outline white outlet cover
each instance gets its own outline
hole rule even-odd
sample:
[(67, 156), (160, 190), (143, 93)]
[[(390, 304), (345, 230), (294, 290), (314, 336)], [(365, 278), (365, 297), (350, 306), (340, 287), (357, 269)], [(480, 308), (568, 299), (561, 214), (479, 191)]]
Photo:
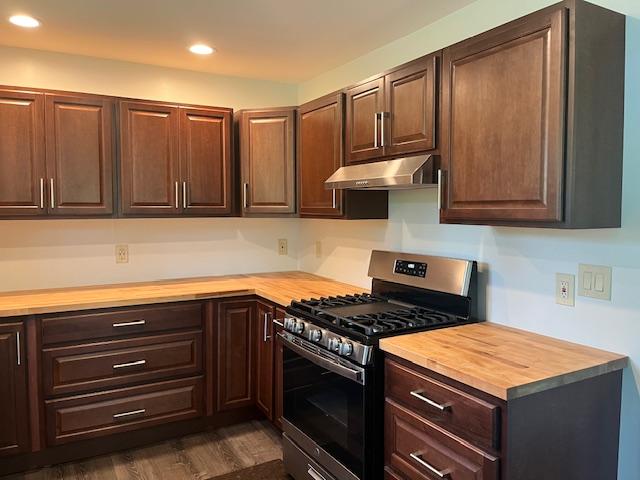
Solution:
[(575, 276), (571, 274), (561, 273), (556, 273), (556, 284), (555, 291), (556, 303), (565, 306), (575, 306)]
[(288, 251), (288, 244), (287, 239), (278, 239), (278, 251), (279, 255), (287, 255)]
[(608, 266), (593, 265), (583, 264), (579, 264), (578, 282), (578, 295), (603, 300), (611, 301), (612, 277), (612, 268)]
[(115, 247), (115, 251), (116, 263), (122, 264), (123, 263), (128, 263), (129, 261), (129, 254), (128, 245), (116, 245)]

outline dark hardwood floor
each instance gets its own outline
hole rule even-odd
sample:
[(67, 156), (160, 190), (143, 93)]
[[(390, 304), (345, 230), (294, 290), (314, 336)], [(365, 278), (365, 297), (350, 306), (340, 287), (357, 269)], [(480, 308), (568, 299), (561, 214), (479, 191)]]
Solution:
[(111, 455), (92, 458), (82, 461), (54, 466), (23, 474), (1, 477), (0, 480), (195, 480), (202, 480), (274, 460), (282, 457), (280, 433), (265, 421), (253, 421), (216, 430), (174, 439), (145, 447), (115, 453)]

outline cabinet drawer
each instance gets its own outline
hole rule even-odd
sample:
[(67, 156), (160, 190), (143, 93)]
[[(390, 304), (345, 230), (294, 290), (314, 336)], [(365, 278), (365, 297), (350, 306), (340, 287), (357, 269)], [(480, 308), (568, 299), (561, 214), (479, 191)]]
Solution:
[(199, 374), (202, 368), (202, 333), (198, 331), (188, 332), (109, 341), (84, 345), (50, 348), (43, 350), (43, 376), (45, 395), (50, 396), (102, 389), (157, 380), (165, 378)]
[(169, 330), (202, 328), (203, 304), (198, 303), (192, 304), (170, 304), (103, 311), (97, 311), (42, 318), (42, 344), (50, 344), (68, 342), (85, 342), (103, 338), (159, 332)]
[(200, 417), (203, 413), (202, 384), (202, 377), (191, 378), (78, 396), (45, 402), (48, 445), (58, 445), (70, 442), (130, 431), (172, 422)]
[(432, 480), (442, 478), (449, 480), (497, 480), (499, 473), (498, 459), (485, 453), (472, 445), (414, 414), (392, 401), (387, 399), (385, 403), (385, 464), (409, 480)]
[(403, 404), (432, 422), (483, 448), (498, 449), (499, 445), (499, 435), (500, 407), (492, 404), (423, 375), (392, 360), (386, 359), (385, 370), (385, 395)]

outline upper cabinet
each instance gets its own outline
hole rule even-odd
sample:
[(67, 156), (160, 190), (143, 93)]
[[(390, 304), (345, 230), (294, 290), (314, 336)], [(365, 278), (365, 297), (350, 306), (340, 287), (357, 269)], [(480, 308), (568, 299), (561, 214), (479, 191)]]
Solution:
[(232, 185), (231, 148), (231, 109), (202, 109), (148, 102), (137, 102), (121, 101), (120, 106), (120, 167), (121, 211), (123, 215), (142, 216), (205, 215), (226, 215), (231, 213)]
[(248, 110), (238, 112), (237, 116), (240, 156), (242, 210), (243, 214), (278, 214), (291, 215), (296, 213), (295, 176), (295, 108)]
[(620, 225), (622, 158), (624, 55), (625, 16), (577, 0), (568, 8), (564, 5), (551, 7), (445, 49), (443, 57), (442, 160), (442, 201), (441, 220), (446, 223), (506, 224), (582, 228), (616, 227)]
[(438, 76), (439, 54), (433, 54), (421, 58), (391, 71), (384, 75), (346, 90), (346, 121), (347, 125), (345, 143), (347, 163), (376, 160), (409, 154), (436, 150), (436, 139), (438, 93), (439, 89)]

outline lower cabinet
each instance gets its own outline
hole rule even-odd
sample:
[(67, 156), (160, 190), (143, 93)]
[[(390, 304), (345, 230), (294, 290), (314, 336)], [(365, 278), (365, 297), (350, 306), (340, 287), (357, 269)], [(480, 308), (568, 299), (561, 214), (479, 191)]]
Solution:
[(257, 360), (256, 383), (256, 405), (269, 420), (273, 420), (274, 406), (274, 339), (273, 331), (274, 307), (270, 304), (258, 300), (257, 305), (257, 323), (259, 334), (257, 341)]
[(276, 307), (275, 313), (274, 326), (274, 403), (273, 422), (276, 427), (282, 430), (283, 402), (283, 364), (284, 346), (282, 341), (278, 335), (284, 329), (283, 322), (286, 314), (284, 310)]
[(24, 328), (23, 323), (17, 323), (0, 324), (0, 384), (2, 391), (0, 398), (0, 456), (13, 455), (29, 451), (29, 424), (26, 361), (24, 335)]

